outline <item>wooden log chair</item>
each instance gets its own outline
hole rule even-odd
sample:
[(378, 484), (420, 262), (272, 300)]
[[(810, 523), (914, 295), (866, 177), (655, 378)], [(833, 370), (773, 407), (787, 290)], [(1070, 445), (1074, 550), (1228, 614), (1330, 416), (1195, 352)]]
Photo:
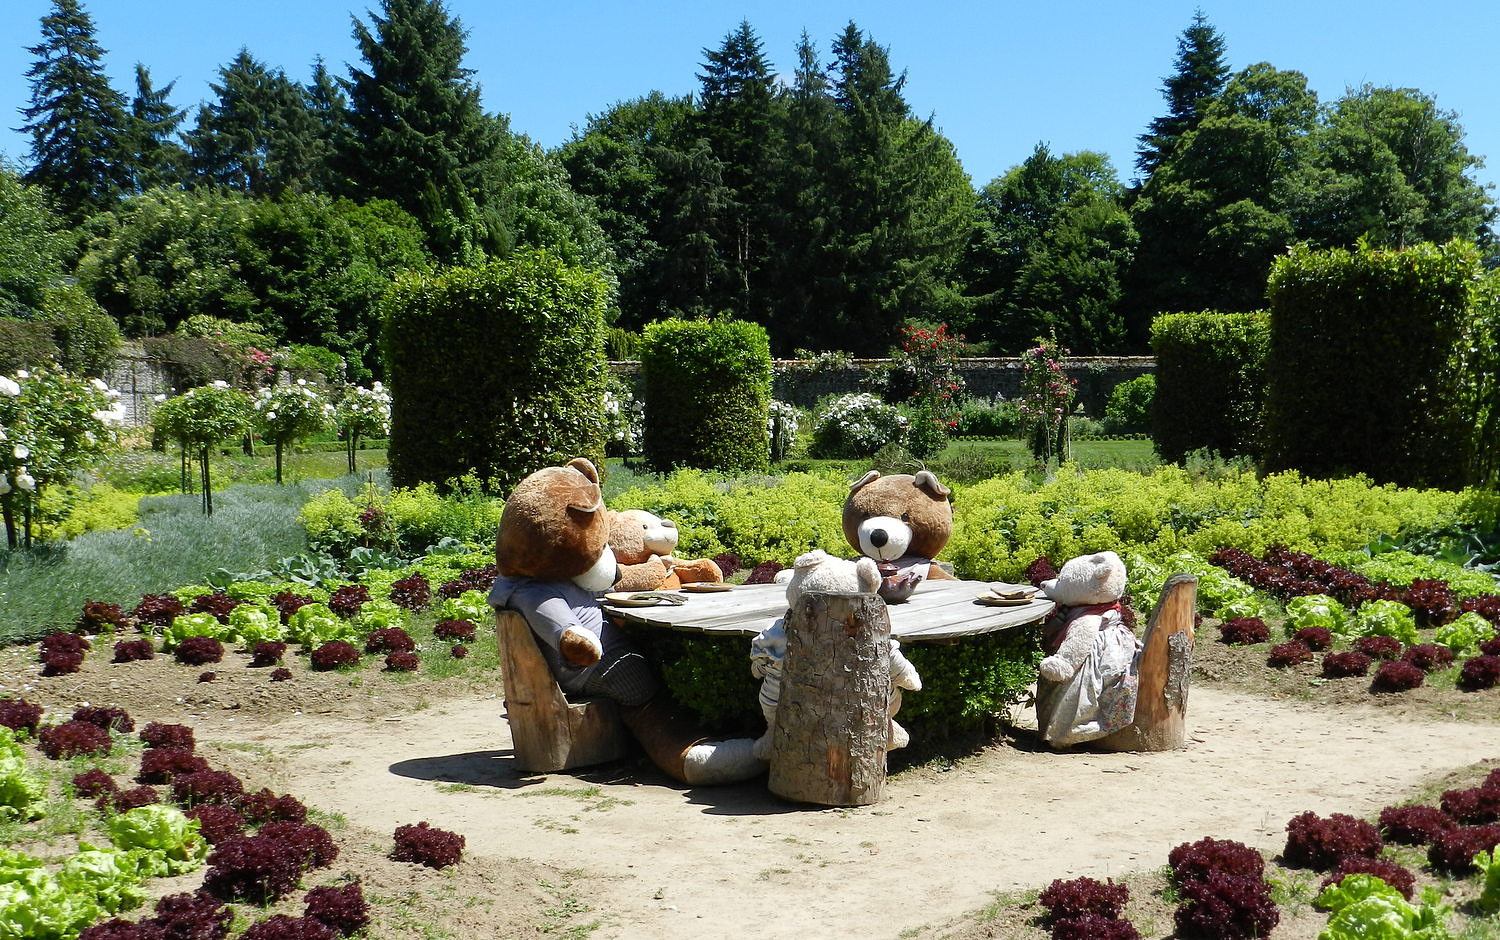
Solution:
[(597, 698), (569, 700), (558, 684), (523, 615), (513, 610), (497, 610), (497, 639), (505, 705), (518, 765), (529, 773), (547, 773), (620, 759), (632, 751), (632, 740), (621, 721), (618, 708), (613, 701)]
[(1186, 744), (1186, 714), (1194, 628), (1197, 578), (1191, 574), (1179, 573), (1168, 578), (1148, 623), (1143, 639), (1135, 720), (1131, 725), (1093, 743), (1104, 749), (1114, 751), (1159, 751), (1180, 748)]

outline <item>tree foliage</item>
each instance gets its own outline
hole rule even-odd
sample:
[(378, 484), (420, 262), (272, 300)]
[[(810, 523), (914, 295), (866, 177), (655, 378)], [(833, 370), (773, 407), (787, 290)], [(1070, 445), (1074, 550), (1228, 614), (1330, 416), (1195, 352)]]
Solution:
[(1227, 43), (1199, 9), (1194, 14), (1192, 23), (1179, 38), (1174, 73), (1164, 80), (1163, 94), (1168, 104), (1168, 114), (1152, 119), (1146, 133), (1139, 137), (1136, 167), (1143, 177), (1148, 177), (1172, 154), (1183, 136), (1196, 127), (1208, 106), (1222, 91), (1231, 71), (1223, 61)]
[(0, 316), (28, 315), (40, 309), (48, 286), (61, 280), (65, 272), (65, 259), (69, 252), (70, 240), (62, 219), (54, 213), (46, 190), (40, 186), (25, 183), (7, 167), (0, 165)]

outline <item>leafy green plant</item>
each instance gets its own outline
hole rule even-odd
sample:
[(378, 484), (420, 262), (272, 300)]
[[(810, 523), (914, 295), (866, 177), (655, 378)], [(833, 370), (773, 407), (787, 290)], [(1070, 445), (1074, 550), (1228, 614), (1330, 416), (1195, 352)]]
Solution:
[(733, 472), (751, 472), (765, 469), (769, 456), (767, 417), (771, 396), (772, 370), (768, 335), (762, 325), (736, 320), (685, 320), (673, 318), (646, 325), (641, 353), (641, 393), (645, 406), (644, 454), (649, 465), (660, 472), (684, 466)]
[(858, 458), (871, 456), (888, 444), (899, 443), (904, 439), (906, 422), (896, 407), (886, 404), (872, 394), (862, 392), (835, 396), (820, 402), (813, 419), (812, 438), (809, 450), (812, 455), (823, 458), (838, 457)]
[(1441, 894), (1431, 887), (1425, 888), (1420, 905), (1413, 905), (1378, 877), (1366, 874), (1352, 874), (1322, 890), (1316, 901), (1317, 906), (1331, 910), (1332, 914), (1326, 927), (1318, 934), (1318, 940), (1446, 940), (1450, 936), (1445, 925), (1450, 908), (1441, 902)]
[(1132, 434), (1149, 432), (1151, 428), (1151, 417), (1156, 385), (1156, 375), (1148, 373), (1119, 384), (1112, 389), (1105, 407), (1102, 429), (1105, 434)]
[(1398, 601), (1374, 600), (1361, 605), (1347, 626), (1347, 634), (1352, 637), (1381, 636), (1392, 637), (1408, 645), (1420, 642), (1414, 617), (1410, 608)]
[(1284, 628), (1289, 638), (1301, 630), (1320, 627), (1342, 636), (1347, 632), (1348, 615), (1340, 602), (1330, 596), (1318, 594), (1291, 598), (1285, 605), (1286, 618)]
[(1151, 345), (1157, 361), (1151, 411), (1152, 438), (1162, 460), (1183, 463), (1195, 452), (1211, 452), (1224, 459), (1259, 456), (1266, 383), (1265, 373), (1270, 327), (1266, 313), (1205, 312), (1160, 314), (1151, 321)]

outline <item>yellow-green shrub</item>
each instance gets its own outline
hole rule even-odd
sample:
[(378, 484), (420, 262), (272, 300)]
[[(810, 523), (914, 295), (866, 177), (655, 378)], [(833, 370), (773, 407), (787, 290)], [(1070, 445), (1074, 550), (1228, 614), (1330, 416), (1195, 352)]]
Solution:
[[(92, 485), (86, 493), (63, 496), (61, 491), (73, 488), (55, 488), (66, 505), (66, 512), (58, 523), (46, 529), (47, 536), (67, 540), (91, 531), (118, 529), (133, 525), (137, 520), (140, 494), (122, 491), (100, 481)], [(49, 502), (53, 499), (54, 491), (50, 489), (43, 493), (43, 513), (47, 511)]]

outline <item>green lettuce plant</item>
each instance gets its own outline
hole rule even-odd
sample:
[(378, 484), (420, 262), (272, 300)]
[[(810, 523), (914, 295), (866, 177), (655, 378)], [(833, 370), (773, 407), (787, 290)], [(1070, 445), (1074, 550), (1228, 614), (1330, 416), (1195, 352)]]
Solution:
[(1288, 638), (1304, 628), (1323, 627), (1340, 636), (1346, 632), (1348, 615), (1341, 603), (1331, 596), (1319, 594), (1293, 597), (1285, 605), (1286, 620), (1284, 629)]
[(1380, 878), (1366, 874), (1352, 874), (1322, 890), (1316, 901), (1317, 906), (1333, 911), (1328, 924), (1319, 934), (1317, 940), (1446, 940), (1451, 936), (1445, 925), (1450, 908), (1440, 903), (1441, 894), (1434, 888), (1424, 888), (1421, 905), (1412, 905)]
[(163, 804), (153, 804), (129, 810), (105, 821), (114, 847), (129, 852), (140, 851), (136, 854), (137, 870), (143, 877), (155, 877), (181, 874), (199, 869), (208, 853), (209, 845), (199, 832), (199, 824), (177, 808)]
[(1396, 601), (1374, 600), (1361, 605), (1350, 622), (1347, 631), (1351, 637), (1386, 636), (1400, 640), (1404, 644), (1411, 645), (1420, 642), (1414, 617), (1409, 607)]
[(1457, 656), (1474, 655), (1477, 651), (1480, 643), (1496, 635), (1494, 626), (1478, 613), (1470, 611), (1462, 614), (1456, 619), (1435, 629), (1433, 636), (1433, 642), (1446, 646)]

